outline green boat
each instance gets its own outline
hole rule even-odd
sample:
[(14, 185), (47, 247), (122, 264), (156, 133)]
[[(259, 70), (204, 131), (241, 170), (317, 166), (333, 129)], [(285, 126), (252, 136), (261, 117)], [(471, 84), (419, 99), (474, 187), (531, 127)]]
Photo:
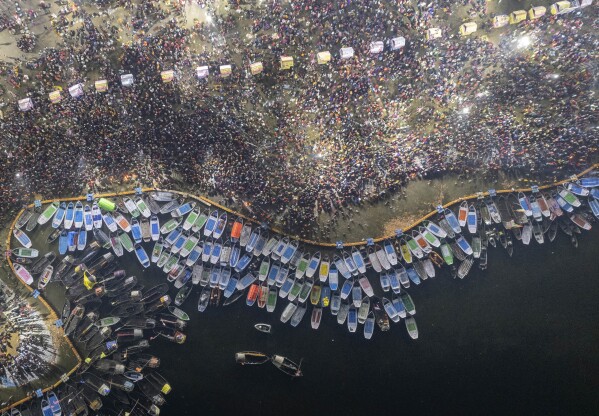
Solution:
[(161, 234), (165, 234), (169, 233), (173, 230), (179, 226), (180, 222), (178, 219), (173, 218), (161, 226), (160, 232)]
[(454, 261), (453, 254), (451, 248), (447, 243), (443, 243), (440, 248), (441, 252), (442, 255), (444, 260), (447, 265), (452, 265)]
[(177, 258), (179, 257), (174, 255), (170, 257), (164, 266), (162, 270), (166, 273), (169, 273), (172, 268), (177, 264), (179, 258)]
[(48, 222), (54, 215), (55, 214), (59, 207), (59, 202), (54, 202), (46, 208), (42, 213), (37, 220), (38, 224), (42, 225)]
[(179, 319), (183, 320), (184, 321), (189, 321), (190, 318), (188, 314), (175, 306), (169, 306), (168, 311), (173, 315)]
[(156, 264), (157, 264), (157, 267), (162, 268), (166, 263), (169, 259), (171, 255), (171, 252), (167, 250), (164, 250), (160, 255)]
[(400, 297), (403, 303), (407, 313), (411, 314), (409, 315), (413, 315), (416, 313), (415, 306), (415, 305), (411, 297), (407, 292), (403, 291), (400, 295)]
[(151, 256), (151, 260), (154, 264), (155, 263), (159, 260), (163, 251), (163, 247), (164, 247), (162, 238), (161, 240), (160, 238), (155, 244), (152, 251)]
[(119, 240), (120, 240), (123, 247), (128, 252), (132, 252), (134, 248), (134, 246), (133, 242), (128, 234), (122, 231), (119, 235)]
[(409, 237), (407, 237), (406, 242), (408, 246), (412, 252), (420, 250), (420, 246), (418, 244), (413, 238)]
[(114, 325), (119, 322), (120, 322), (120, 318), (118, 317), (107, 317), (99, 320), (96, 324), (97, 327), (106, 327)]
[(266, 308), (268, 313), (269, 312), (273, 312), (275, 309), (278, 296), (276, 287), (271, 287), (268, 295)]
[(12, 250), (12, 252), (15, 256), (25, 258), (33, 258), (38, 257), (39, 253), (40, 252), (36, 249), (28, 248), (17, 248)]
[(200, 215), (199, 211), (197, 209), (193, 209), (188, 215), (185, 220), (183, 224), (183, 230), (187, 230), (191, 229)]
[(268, 274), (270, 267), (270, 262), (269, 257), (265, 257), (260, 266), (259, 273), (259, 277), (260, 281), (264, 281)]
[(296, 299), (301, 290), (303, 286), (303, 280), (299, 279), (296, 279), (289, 293), (288, 298), (291, 302)]
[(296, 278), (300, 278), (303, 277), (306, 271), (308, 264), (309, 264), (310, 256), (307, 252), (301, 258), (298, 263), (296, 268), (296, 272), (295, 274)]
[(405, 318), (405, 323), (409, 336), (413, 339), (417, 339), (418, 337), (418, 331), (417, 326), (415, 320), (412, 316)]
[(200, 230), (204, 226), (208, 219), (209, 215), (208, 211), (203, 211), (197, 218), (193, 226), (193, 231), (196, 232)]

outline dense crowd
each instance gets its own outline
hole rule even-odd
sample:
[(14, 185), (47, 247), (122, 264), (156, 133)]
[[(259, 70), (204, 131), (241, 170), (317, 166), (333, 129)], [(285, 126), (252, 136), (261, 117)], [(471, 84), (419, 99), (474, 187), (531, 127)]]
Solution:
[[(30, 201), (37, 192), (47, 197), (79, 193), (88, 188), (100, 190), (125, 177), (136, 177), (147, 186), (156, 183), (166, 187), (179, 176), (196, 191), (221, 195), (268, 219), (274, 219), (295, 230), (306, 229), (323, 210), (335, 214), (347, 206), (392, 193), (412, 179), (454, 172), (470, 175), (507, 170), (536, 173), (580, 170), (597, 155), (596, 52), (599, 48), (596, 13), (551, 17), (509, 28), (492, 42), (480, 36), (460, 39), (447, 20), (456, 7), (465, 8), (470, 17), (485, 17), (486, 1), (454, 2), (439, 0), (413, 7), (412, 2), (295, 0), (220, 14), (203, 5), (215, 17), (188, 30), (180, 25), (176, 15), (165, 13), (157, 1), (121, 2), (133, 16), (122, 25), (138, 34), (132, 44), (119, 44), (120, 26), (94, 24), (95, 15), (79, 10), (76, 17), (83, 23), (74, 29), (70, 12), (57, 16), (53, 27), (64, 38), (63, 46), (46, 50), (28, 66), (36, 75), (27, 82), (18, 77), (19, 95), (33, 97), (36, 106), (31, 112), (7, 112), (2, 121), (0, 164), (0, 204), (13, 206)], [(46, 95), (57, 85), (71, 84), (85, 82), (88, 91), (81, 97), (50, 105)], [(374, 55), (367, 53), (370, 41), (388, 39), (401, 34), (409, 41), (403, 50)], [(356, 57), (318, 66), (315, 52), (329, 49), (334, 56), (342, 46), (354, 46)], [(239, 63), (264, 61), (265, 73), (251, 77)], [(290, 71), (280, 71), (277, 63), (281, 55), (294, 55), (297, 65)], [(427, 43), (423, 33), (433, 25), (444, 29), (444, 37)], [(212, 73), (208, 81), (194, 78), (195, 66), (209, 64)], [(92, 93), (94, 79), (108, 79), (109, 93)], [(225, 79), (215, 75), (219, 65), (233, 63), (233, 74)], [(175, 83), (161, 83), (159, 71), (175, 69)], [(121, 87), (120, 75), (131, 72), (135, 78), (134, 87)], [(518, 48), (523, 35), (532, 41), (529, 47)]]

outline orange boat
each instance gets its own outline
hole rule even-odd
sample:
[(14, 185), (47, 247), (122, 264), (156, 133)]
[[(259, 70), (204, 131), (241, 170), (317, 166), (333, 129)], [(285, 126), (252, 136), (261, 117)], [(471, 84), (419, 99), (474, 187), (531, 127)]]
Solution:
[(232, 227), (231, 234), (231, 240), (232, 242), (236, 242), (239, 240), (243, 226), (243, 219), (239, 217), (235, 220), (235, 221)]
[(246, 300), (246, 304), (249, 306), (253, 306), (260, 292), (260, 286), (255, 283), (250, 286)]
[(468, 205), (467, 201), (463, 201), (460, 206), (459, 208), (458, 217), (458, 221), (459, 223), (462, 227), (466, 225), (468, 212)]
[(264, 284), (260, 287), (259, 295), (257, 300), (259, 309), (260, 308), (264, 308), (266, 304), (269, 292), (269, 290), (268, 285)]

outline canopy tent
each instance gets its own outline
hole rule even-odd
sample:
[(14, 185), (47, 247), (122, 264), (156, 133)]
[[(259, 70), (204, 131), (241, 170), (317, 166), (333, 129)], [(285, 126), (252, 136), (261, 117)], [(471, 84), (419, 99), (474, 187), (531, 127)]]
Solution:
[(342, 60), (346, 60), (352, 58), (354, 55), (354, 49), (351, 47), (344, 47), (340, 49), (340, 57)]
[(255, 62), (250, 64), (250, 71), (252, 75), (256, 75), (261, 73), (262, 71), (263, 73), (263, 66), (262, 62)]
[(509, 19), (508, 15), (498, 15), (493, 18), (492, 23), (494, 28), (497, 28), (505, 26), (509, 23)]
[(289, 56), (281, 56), (280, 61), (280, 67), (282, 70), (291, 69), (294, 65), (294, 61), (293, 57)]
[(405, 47), (406, 41), (407, 40), (403, 37), (395, 37), (390, 40), (390, 49), (393, 50), (397, 50)]
[(546, 13), (546, 7), (542, 6), (538, 6), (536, 7), (532, 7), (528, 12), (528, 16), (530, 20), (534, 20), (539, 18), (545, 15)]
[(327, 64), (331, 59), (331, 55), (329, 51), (323, 51), (317, 53), (317, 61), (319, 65)]
[(550, 10), (551, 15), (554, 15), (566, 13), (571, 6), (571, 3), (568, 1), (559, 1), (551, 5)]
[(33, 109), (33, 102), (31, 98), (25, 98), (18, 101), (19, 110), (22, 111), (28, 111), (32, 109)]
[(132, 86), (134, 82), (134, 78), (132, 74), (124, 74), (126, 75), (121, 75), (121, 83), (123, 87), (130, 87)]
[(459, 26), (459, 32), (461, 36), (466, 36), (477, 31), (477, 24), (474, 22), (467, 22)]
[(97, 92), (106, 92), (108, 89), (108, 85), (107, 80), (99, 80), (95, 81), (95, 88)]
[(371, 42), (370, 45), (369, 50), (371, 54), (377, 54), (383, 52), (384, 48), (384, 43), (381, 41), (373, 41), (375, 42)]
[(582, 8), (586, 7), (590, 5), (591, 5), (593, 0), (581, 0), (580, 5), (579, 7)]
[(62, 99), (61, 92), (57, 90), (56, 90), (49, 93), (49, 99), (52, 104), (57, 103), (61, 101)]
[(161, 77), (163, 82), (166, 83), (172, 82), (174, 79), (174, 71), (172, 70), (166, 70), (161, 72)]
[(196, 76), (201, 79), (206, 78), (208, 77), (209, 73), (209, 67), (207, 66), (198, 66), (196, 69)]
[(77, 98), (83, 95), (83, 84), (79, 83), (78, 84), (72, 85), (68, 90), (72, 98)]
[(427, 40), (431, 40), (439, 38), (442, 36), (442, 32), (440, 28), (428, 28), (426, 32), (426, 38)]
[(232, 72), (232, 66), (230, 65), (222, 65), (219, 67), (220, 73), (220, 75), (223, 77), (228, 77)]
[(522, 10), (518, 10), (511, 12), (509, 15), (509, 23), (512, 24), (516, 24), (526, 19), (526, 11)]

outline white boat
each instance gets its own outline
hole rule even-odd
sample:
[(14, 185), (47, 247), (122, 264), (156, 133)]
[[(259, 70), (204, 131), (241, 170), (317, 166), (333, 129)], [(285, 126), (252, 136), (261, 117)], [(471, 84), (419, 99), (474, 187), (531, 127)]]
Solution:
[(321, 256), (320, 252), (316, 252), (311, 258), (306, 268), (306, 272), (305, 273), (307, 278), (312, 278), (318, 269), (321, 260)]
[(33, 283), (33, 278), (31, 274), (25, 267), (20, 264), (16, 263), (14, 263), (14, 268), (15, 272), (17, 275), (25, 284), (30, 285)]
[(322, 259), (320, 264), (319, 271), (319, 278), (320, 282), (326, 282), (328, 278), (330, 267), (329, 257), (324, 257), (326, 258)]
[(209, 215), (208, 219), (204, 228), (204, 232), (203, 232), (205, 237), (210, 237), (214, 231), (216, 227), (218, 219), (218, 212), (219, 211), (215, 210)]
[(374, 312), (372, 311), (370, 312), (369, 312), (368, 316), (364, 325), (364, 335), (365, 339), (371, 339), (373, 334), (375, 325), (375, 321)]
[(43, 225), (47, 223), (51, 218), (53, 218), (58, 209), (60, 204), (58, 204), (60, 203), (55, 201), (46, 208), (39, 217), (38, 216), (37, 222), (39, 225)]
[(50, 281), (52, 277), (54, 269), (52, 265), (48, 265), (42, 272), (38, 281), (38, 289), (44, 289)]
[(410, 316), (405, 319), (405, 323), (407, 331), (409, 335), (412, 339), (417, 339), (418, 337), (418, 329), (414, 317)]
[(183, 230), (187, 231), (188, 230), (192, 228), (198, 218), (200, 214), (200, 212), (198, 208), (194, 208), (187, 216), (184, 222), (183, 223)]
[(146, 203), (141, 196), (138, 196), (135, 200), (135, 204), (138, 210), (141, 214), (143, 216), (148, 219), (152, 214), (150, 209)]
[(366, 265), (362, 256), (359, 250), (354, 246), (352, 249), (351, 256), (353, 261), (357, 268), (359, 273), (363, 274), (366, 273)]
[(288, 264), (291, 259), (294, 255), (298, 247), (298, 242), (295, 240), (291, 240), (287, 245), (281, 256), (281, 263), (284, 264)]
[[(383, 244), (384, 250), (387, 258), (391, 266), (395, 266), (398, 262), (397, 255), (392, 243), (390, 241), (386, 240)], [(380, 262), (377, 257), (377, 261), (380, 265)], [(375, 269), (375, 271), (380, 272), (380, 270)]]
[(363, 276), (359, 278), (359, 282), (360, 286), (364, 292), (368, 297), (370, 297), (374, 296), (374, 292), (372, 287), (367, 277)]
[(319, 328), (322, 316), (322, 307), (318, 306), (317, 306), (313, 308), (313, 309), (311, 317), (311, 327), (316, 330)]
[(134, 249), (135, 249), (136, 256), (141, 265), (145, 268), (149, 267), (150, 265), (150, 260), (145, 250), (140, 244), (136, 244)]
[(101, 211), (97, 204), (93, 202), (91, 209), (92, 220), (93, 226), (94, 228), (98, 229), (102, 228), (102, 223), (103, 221)]
[(155, 214), (150, 217), (150, 228), (151, 240), (154, 241), (158, 241), (160, 237), (160, 223), (158, 218)]
[[(109, 212), (102, 214), (102, 218), (104, 223), (110, 232), (116, 232), (118, 227), (116, 222), (114, 218)], [(101, 227), (95, 227), (96, 229), (100, 229), (103, 227), (99, 226)]]
[(458, 222), (460, 226), (460, 227), (464, 227), (466, 225), (468, 212), (469, 212), (468, 203), (467, 201), (463, 201), (460, 205), (459, 207), (458, 216)]
[(27, 248), (17, 248), (12, 250), (12, 254), (18, 257), (27, 258), (35, 258), (39, 256), (39, 252), (37, 249)]
[(296, 303), (291, 302), (286, 306), (281, 315), (280, 320), (283, 323), (287, 323), (291, 318), (294, 314), (298, 306)]
[(75, 229), (80, 229), (83, 225), (84, 220), (84, 216), (83, 205), (81, 201), (77, 201), (75, 205), (74, 212), (74, 220), (73, 222)]
[(139, 216), (140, 215), (140, 211), (138, 210), (137, 206), (133, 200), (131, 198), (127, 197), (123, 197), (123, 202), (125, 207), (131, 215), (134, 218)]
[(32, 242), (30, 238), (22, 230), (15, 228), (14, 227), (13, 232), (14, 237), (18, 240), (21, 245), (26, 248), (31, 248), (32, 244)]
[(175, 199), (176, 197), (174, 193), (161, 191), (157, 191), (151, 194), (151, 198), (158, 202), (169, 202)]
[(477, 230), (477, 213), (474, 204), (471, 204), (469, 208), (468, 214), (467, 217), (467, 223), (468, 229), (471, 234), (476, 234)]
[(384, 250), (380, 245), (375, 245), (375, 253), (381, 265), (384, 270), (389, 270), (391, 269), (391, 265), (387, 256), (387, 255)]

